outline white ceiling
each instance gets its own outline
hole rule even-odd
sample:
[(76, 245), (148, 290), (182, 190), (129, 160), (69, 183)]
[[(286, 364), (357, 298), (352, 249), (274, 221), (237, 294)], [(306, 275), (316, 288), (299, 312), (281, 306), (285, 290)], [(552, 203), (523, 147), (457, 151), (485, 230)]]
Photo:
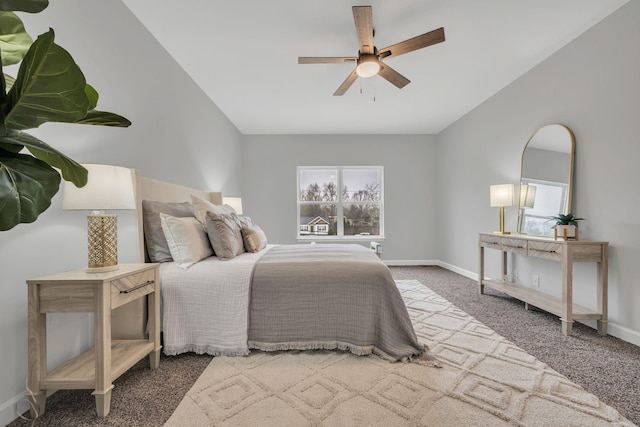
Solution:
[[(275, 0), (267, 1), (191, 0), (180, 3), (154, 0), (123, 0), (136, 16), (243, 134), (433, 134), (438, 133), (618, 8), (630, 0), (375, 0), (364, 2), (337, 0)], [(358, 45), (351, 9), (353, 5), (372, 5), (376, 45), (379, 49), (444, 26), (446, 42), (386, 60), (389, 65), (412, 81), (401, 90), (377, 76), (357, 81), (343, 97), (333, 97), (333, 93), (352, 70), (353, 64), (326, 64), (298, 65), (297, 56), (357, 56)]]

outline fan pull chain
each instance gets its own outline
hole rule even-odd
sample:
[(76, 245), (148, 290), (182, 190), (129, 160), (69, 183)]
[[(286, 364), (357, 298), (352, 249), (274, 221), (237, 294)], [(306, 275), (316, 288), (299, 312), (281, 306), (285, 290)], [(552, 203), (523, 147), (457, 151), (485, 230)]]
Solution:
[(375, 104), (376, 100), (376, 86), (375, 82), (376, 81), (372, 82), (373, 92), (373, 101)]

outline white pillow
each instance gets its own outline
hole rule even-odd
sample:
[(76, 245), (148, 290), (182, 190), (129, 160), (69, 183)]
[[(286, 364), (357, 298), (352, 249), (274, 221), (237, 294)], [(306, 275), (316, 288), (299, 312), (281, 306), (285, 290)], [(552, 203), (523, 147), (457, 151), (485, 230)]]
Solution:
[(228, 205), (217, 205), (213, 203), (194, 195), (191, 195), (193, 213), (196, 219), (204, 226), (206, 222), (206, 213), (209, 211), (213, 212), (218, 215), (228, 214), (233, 213), (237, 214), (234, 208)]
[(211, 247), (206, 233), (203, 227), (196, 218), (190, 217), (179, 218), (160, 213), (161, 225), (172, 257), (174, 261), (180, 268), (187, 269), (198, 261), (213, 255), (213, 251)]

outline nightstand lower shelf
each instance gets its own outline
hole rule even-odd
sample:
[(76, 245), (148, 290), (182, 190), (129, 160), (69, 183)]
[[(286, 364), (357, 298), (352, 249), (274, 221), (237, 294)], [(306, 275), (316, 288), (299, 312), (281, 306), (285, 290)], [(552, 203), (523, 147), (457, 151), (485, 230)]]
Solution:
[[(70, 389), (93, 389), (96, 383), (95, 366), (95, 349), (92, 348), (70, 360), (48, 373), (45, 379), (41, 380), (41, 388), (47, 390)], [(111, 343), (111, 381), (113, 381), (146, 356), (153, 351), (155, 346), (153, 342), (146, 340), (113, 340)]]

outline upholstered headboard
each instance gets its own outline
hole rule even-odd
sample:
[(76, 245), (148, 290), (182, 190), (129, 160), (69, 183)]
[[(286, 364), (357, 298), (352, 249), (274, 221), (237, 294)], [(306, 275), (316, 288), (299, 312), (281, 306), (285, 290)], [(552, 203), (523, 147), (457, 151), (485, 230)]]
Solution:
[(180, 202), (191, 201), (191, 195), (195, 195), (216, 204), (222, 204), (222, 192), (209, 192), (149, 178), (138, 175), (136, 171), (132, 169), (132, 174), (136, 191), (137, 229), (138, 236), (137, 240), (138, 244), (138, 258), (139, 262), (145, 262), (145, 247), (143, 227), (143, 223), (142, 200), (148, 200), (166, 202)]

